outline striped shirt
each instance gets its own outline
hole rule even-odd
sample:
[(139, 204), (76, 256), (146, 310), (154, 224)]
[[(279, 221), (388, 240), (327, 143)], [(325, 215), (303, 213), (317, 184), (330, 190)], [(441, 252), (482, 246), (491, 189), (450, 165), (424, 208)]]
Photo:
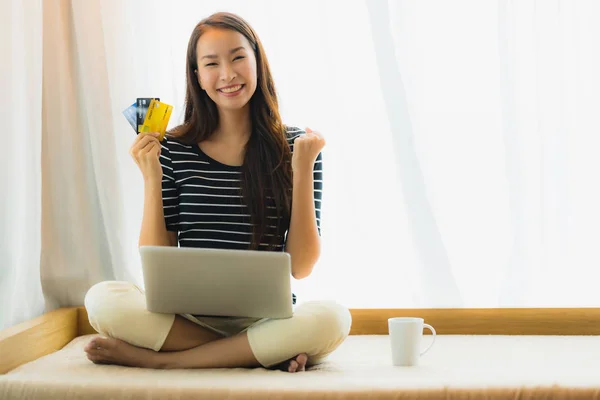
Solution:
[[(173, 138), (165, 138), (161, 144), (162, 149), (160, 157), (163, 173), (162, 184), (162, 194), (164, 213), (167, 230), (178, 232), (178, 242), (180, 247), (190, 247), (245, 250), (249, 248), (252, 236), (252, 226), (250, 222), (250, 215), (241, 193), (241, 167), (222, 164), (205, 154), (198, 145), (187, 145)], [(313, 169), (314, 193), (317, 226), (320, 235), (320, 227), (322, 188), (322, 157), (319, 153)], [(276, 234), (277, 216), (275, 207), (269, 207), (267, 216), (270, 235), (279, 235), (276, 250), (283, 252), (287, 235)], [(294, 140), (306, 132), (297, 128), (287, 127), (287, 140), (293, 154)], [(264, 238), (258, 250), (267, 250), (267, 244)], [(283, 226), (289, 226), (289, 221), (286, 222)]]

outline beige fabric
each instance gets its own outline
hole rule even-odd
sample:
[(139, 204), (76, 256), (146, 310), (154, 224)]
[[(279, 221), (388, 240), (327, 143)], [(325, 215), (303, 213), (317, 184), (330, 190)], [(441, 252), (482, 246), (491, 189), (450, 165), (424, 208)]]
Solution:
[[(435, 345), (422, 359), (419, 367), (391, 367), (388, 335), (375, 336), (350, 336), (325, 362), (298, 374), (262, 369), (153, 370), (91, 364), (82, 350), (91, 336), (77, 338), (62, 350), (20, 367), (0, 377), (0, 399), (42, 398), (47, 399), (92, 399), (125, 398), (133, 400), (152, 399), (195, 399), (199, 398), (256, 399), (365, 399), (598, 399), (600, 391), (597, 366), (600, 359), (600, 342), (597, 337), (509, 336), (452, 336), (438, 335)], [(428, 335), (424, 340), (423, 347), (432, 339)]]
[(255, 324), (248, 329), (248, 337), (251, 348), (256, 358), (263, 366), (268, 367), (282, 362), (301, 353), (305, 353), (309, 356), (308, 364), (314, 364), (320, 362), (340, 345), (348, 336), (351, 326), (351, 315), (347, 309), (333, 302), (318, 302), (314, 301), (305, 303), (296, 308), (293, 317), (288, 319), (269, 320)]
[(90, 324), (96, 331), (105, 336), (121, 339), (136, 346), (152, 349), (156, 351), (160, 350), (169, 332), (175, 318), (175, 314), (164, 314), (147, 312), (145, 299), (143, 292), (138, 286), (126, 282), (108, 281), (98, 283), (90, 288), (85, 296), (84, 303), (87, 311)]
[[(314, 302), (303, 303), (294, 309), (294, 317), (287, 319), (272, 320), (249, 318), (229, 318), (182, 315), (190, 320), (202, 326), (227, 336), (237, 334), (247, 330), (250, 345), (255, 356), (262, 366), (268, 367), (279, 363), (301, 353), (307, 353), (310, 365), (319, 362), (338, 347), (348, 335), (351, 327), (351, 315), (347, 309), (334, 302)], [(103, 335), (121, 339), (137, 346), (148, 348), (159, 351), (171, 328), (175, 315), (147, 312), (144, 292), (137, 286), (128, 282), (114, 281), (106, 281), (94, 285), (86, 294), (85, 303), (90, 323), (94, 329)]]

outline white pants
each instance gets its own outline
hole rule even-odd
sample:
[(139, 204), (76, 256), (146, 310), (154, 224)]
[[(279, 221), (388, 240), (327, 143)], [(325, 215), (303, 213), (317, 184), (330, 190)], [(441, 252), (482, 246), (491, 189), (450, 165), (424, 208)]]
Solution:
[[(309, 364), (316, 364), (337, 348), (349, 334), (351, 323), (351, 316), (348, 309), (334, 302), (322, 302), (312, 301), (296, 306), (293, 317), (286, 319), (273, 319), (261, 320), (249, 318), (205, 317), (182, 316), (206, 328), (227, 336), (233, 335), (246, 331), (253, 354), (262, 366), (267, 367), (275, 365), (304, 352), (309, 356)], [(91, 326), (98, 332), (103, 335), (120, 339), (136, 346), (159, 351), (170, 331), (176, 315), (147, 312), (145, 294), (139, 287), (128, 282), (114, 281), (105, 281), (95, 285), (86, 293), (85, 304)]]

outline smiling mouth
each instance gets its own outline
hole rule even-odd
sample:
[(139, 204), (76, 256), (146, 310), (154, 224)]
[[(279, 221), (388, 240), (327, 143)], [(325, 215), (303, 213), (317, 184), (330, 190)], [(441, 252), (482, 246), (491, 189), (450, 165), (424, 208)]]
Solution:
[(244, 86), (245, 85), (242, 84), (233, 86), (227, 88), (217, 89), (217, 91), (227, 94), (230, 94), (235, 93), (240, 91)]

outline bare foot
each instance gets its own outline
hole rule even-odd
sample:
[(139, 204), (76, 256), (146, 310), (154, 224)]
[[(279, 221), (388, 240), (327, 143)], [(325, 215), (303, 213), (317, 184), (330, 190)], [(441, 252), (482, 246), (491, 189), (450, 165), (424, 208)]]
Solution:
[(121, 340), (113, 338), (95, 337), (85, 346), (84, 350), (87, 354), (88, 359), (97, 364), (112, 364), (135, 367), (150, 368), (158, 368), (155, 362), (155, 351), (135, 346)]
[(307, 362), (308, 357), (306, 353), (302, 353), (291, 359), (286, 361), (279, 365), (278, 369), (292, 373), (297, 372), (305, 371), (305, 367)]

